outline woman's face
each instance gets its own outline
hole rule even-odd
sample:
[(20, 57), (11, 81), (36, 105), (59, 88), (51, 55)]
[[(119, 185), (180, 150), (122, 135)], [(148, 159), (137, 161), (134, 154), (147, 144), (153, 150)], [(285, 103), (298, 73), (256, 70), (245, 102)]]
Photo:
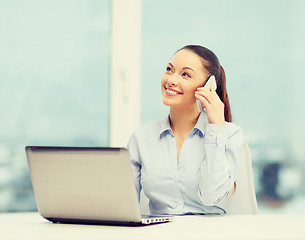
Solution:
[(166, 70), (161, 80), (161, 87), (163, 99), (163, 103), (168, 106), (177, 107), (189, 107), (196, 103), (196, 99), (194, 95), (197, 88), (203, 86), (207, 79), (209, 75), (203, 66), (202, 59), (196, 54), (189, 50), (183, 49), (176, 53), (170, 62), (167, 66)]

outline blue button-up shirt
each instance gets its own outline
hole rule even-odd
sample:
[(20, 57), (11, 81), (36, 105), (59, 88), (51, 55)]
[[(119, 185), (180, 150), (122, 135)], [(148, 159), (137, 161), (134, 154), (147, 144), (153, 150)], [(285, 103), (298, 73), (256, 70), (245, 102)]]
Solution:
[(232, 188), (235, 180), (240, 153), (243, 142), (243, 138), (241, 129), (233, 123), (225, 122), (224, 126), (220, 125), (210, 124), (208, 122), (206, 113), (203, 111), (200, 115), (196, 124), (185, 140), (180, 151), (179, 161), (177, 165), (177, 151), (176, 140), (170, 126), (169, 118), (150, 125), (142, 127), (136, 130), (131, 137), (128, 144), (128, 148), (139, 199), (141, 188), (149, 200), (149, 205), (151, 214), (186, 214), (190, 213), (201, 214), (220, 214), (225, 213), (225, 199), (228, 193)]

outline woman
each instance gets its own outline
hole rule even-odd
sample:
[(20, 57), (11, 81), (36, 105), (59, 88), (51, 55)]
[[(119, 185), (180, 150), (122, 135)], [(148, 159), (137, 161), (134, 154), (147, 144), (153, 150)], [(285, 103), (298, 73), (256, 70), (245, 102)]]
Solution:
[[(226, 87), (226, 80), (224, 71), (214, 53), (208, 49), (198, 45), (188, 45), (177, 51), (168, 65), (161, 81), (161, 87), (164, 104), (170, 107), (170, 113), (167, 119), (136, 130), (129, 140), (128, 147), (137, 189), (139, 195), (142, 188), (145, 194), (149, 199), (149, 203), (151, 214), (225, 214), (225, 200), (229, 192), (234, 189), (234, 184), (243, 138), (241, 129), (231, 122), (231, 112)], [(203, 87), (207, 80), (212, 75), (216, 77), (217, 91), (213, 87), (209, 89)], [(205, 109), (199, 113), (196, 100), (201, 101)]]

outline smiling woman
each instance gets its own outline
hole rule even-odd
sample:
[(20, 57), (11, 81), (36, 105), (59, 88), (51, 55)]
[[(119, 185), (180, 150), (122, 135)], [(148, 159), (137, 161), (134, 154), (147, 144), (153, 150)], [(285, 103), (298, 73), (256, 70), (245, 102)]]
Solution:
[[(137, 129), (131, 137), (128, 146), (139, 198), (142, 187), (150, 202), (150, 214), (222, 214), (226, 212), (225, 205), (227, 195), (233, 188), (236, 177), (238, 164), (241, 153), (243, 141), (242, 131), (236, 124), (230, 123), (231, 119), (230, 108), (226, 92), (224, 72), (215, 54), (207, 48), (196, 45), (188, 45), (177, 51), (169, 63), (161, 80), (161, 88), (164, 104), (170, 107), (170, 112), (167, 119)], [(210, 75), (216, 76), (217, 92), (214, 87), (210, 89), (203, 87)], [(205, 109), (202, 113), (198, 111), (196, 100), (201, 101)]]
[[(163, 103), (168, 106), (187, 107), (195, 103), (194, 94), (197, 88), (203, 85), (207, 77), (202, 65), (202, 63), (199, 57), (195, 55), (192, 51), (185, 49), (177, 52), (171, 61), (168, 65), (164, 74), (161, 80), (163, 100)], [(171, 97), (176, 96), (173, 98)]]

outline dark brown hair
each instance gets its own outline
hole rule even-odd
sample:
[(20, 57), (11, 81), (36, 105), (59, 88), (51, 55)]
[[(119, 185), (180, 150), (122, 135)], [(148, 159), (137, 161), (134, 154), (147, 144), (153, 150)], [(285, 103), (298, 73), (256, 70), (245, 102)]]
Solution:
[(228, 96), (226, 88), (226, 78), (224, 70), (220, 64), (218, 59), (216, 55), (210, 50), (202, 46), (198, 45), (188, 45), (178, 50), (179, 51), (184, 49), (189, 50), (193, 52), (202, 58), (204, 67), (208, 72), (211, 75), (209, 76), (214, 75), (216, 80), (217, 88), (216, 92), (221, 100), (224, 104), (224, 116), (226, 121), (228, 122), (232, 122), (232, 119), (230, 105)]

